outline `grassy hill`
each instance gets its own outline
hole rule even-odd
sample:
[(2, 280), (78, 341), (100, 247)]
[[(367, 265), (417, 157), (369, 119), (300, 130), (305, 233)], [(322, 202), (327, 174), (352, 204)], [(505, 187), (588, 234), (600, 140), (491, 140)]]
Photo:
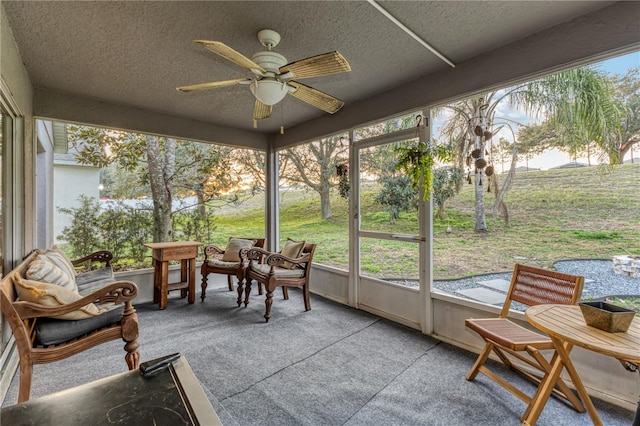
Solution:
[[(444, 219), (434, 221), (433, 242), (435, 279), (442, 279), (482, 273), (512, 270), (515, 262), (547, 267), (555, 260), (570, 258), (609, 258), (619, 254), (640, 254), (640, 164), (626, 164), (610, 169), (591, 167), (517, 173), (513, 186), (505, 198), (509, 210), (510, 225), (491, 213), (494, 193), (484, 193), (489, 232), (477, 233), (473, 231), (475, 206), (473, 186), (465, 185), (460, 194), (449, 202)], [(312, 191), (297, 190), (281, 192), (281, 236), (303, 239), (319, 243), (315, 259), (319, 262), (340, 267), (348, 265), (348, 203), (336, 194), (332, 201), (333, 218), (321, 220), (319, 197)], [(413, 275), (417, 269), (415, 244), (384, 240), (363, 240), (363, 245), (362, 252), (364, 272), (383, 277)], [(231, 209), (227, 208), (216, 211), (216, 242), (223, 245), (229, 236), (264, 235), (264, 204), (260, 195), (249, 202)], [(363, 230), (416, 234), (418, 227), (416, 214), (405, 214), (393, 226), (389, 222), (389, 215), (372, 202), (376, 187), (368, 186), (362, 195), (361, 220)]]

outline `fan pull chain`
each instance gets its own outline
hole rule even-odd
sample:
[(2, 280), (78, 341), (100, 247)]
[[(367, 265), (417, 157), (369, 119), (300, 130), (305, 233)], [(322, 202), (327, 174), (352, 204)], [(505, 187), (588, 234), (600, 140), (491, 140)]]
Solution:
[(282, 136), (284, 133), (283, 116), (283, 106), (281, 102), (279, 106), (280, 111), (281, 119), (280, 133)]

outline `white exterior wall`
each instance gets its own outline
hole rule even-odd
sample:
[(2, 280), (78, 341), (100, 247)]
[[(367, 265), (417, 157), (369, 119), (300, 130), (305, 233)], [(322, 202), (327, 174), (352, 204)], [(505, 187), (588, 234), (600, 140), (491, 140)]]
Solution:
[(53, 154), (54, 150), (52, 138), (53, 131), (51, 121), (36, 120), (37, 144), (36, 177), (37, 230), (36, 241), (36, 247), (43, 248), (47, 248), (53, 245), (53, 236), (51, 232), (53, 228), (53, 181)]
[(55, 164), (53, 174), (53, 199), (55, 202), (53, 216), (53, 236), (54, 244), (60, 242), (59, 238), (63, 229), (71, 223), (71, 216), (59, 212), (58, 207), (68, 208), (80, 206), (79, 197), (82, 195), (99, 199), (99, 169), (92, 167), (64, 164)]

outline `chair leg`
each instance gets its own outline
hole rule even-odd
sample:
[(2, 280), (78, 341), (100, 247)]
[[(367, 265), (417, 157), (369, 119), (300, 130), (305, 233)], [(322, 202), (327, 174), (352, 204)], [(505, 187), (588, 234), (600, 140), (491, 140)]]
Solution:
[(258, 282), (258, 293), (259, 295), (263, 295), (263, 284), (260, 282)]
[[(249, 303), (249, 300), (251, 289), (252, 280), (247, 278), (245, 280), (245, 299), (244, 301), (245, 309)], [(258, 283), (260, 289), (260, 283)]]
[(32, 380), (32, 371), (33, 367), (31, 362), (23, 362), (23, 360), (20, 360), (20, 383), (19, 388), (18, 403), (24, 402), (29, 400)]
[[(560, 377), (555, 385), (560, 389), (553, 388), (553, 392), (569, 401), (577, 412), (585, 412), (585, 408), (582, 402), (569, 388), (563, 380)], [(545, 375), (551, 371), (551, 366), (540, 352), (534, 348), (527, 351), (530, 355), (534, 357), (539, 364), (544, 370)]]
[(283, 286), (282, 287), (283, 293), (283, 297), (285, 300), (289, 300), (288, 289), (287, 287)]
[(126, 302), (121, 322), (122, 332), (122, 339), (126, 342), (124, 348), (126, 352), (125, 356), (125, 360), (128, 366), (129, 370), (133, 370), (138, 369), (139, 365), (140, 354), (138, 349), (139, 347), (138, 337), (139, 335), (137, 314), (131, 302)]
[(311, 310), (310, 303), (310, 296), (309, 285), (307, 284), (306, 283), (303, 287), (303, 291), (305, 307), (305, 311), (307, 311)]
[(201, 301), (204, 302), (206, 295), (206, 290), (208, 285), (207, 280), (207, 276), (208, 274), (205, 268), (202, 268), (201, 271), (202, 278), (201, 289), (202, 289), (201, 294)]
[(227, 275), (228, 279), (228, 287), (229, 291), (233, 291), (233, 279), (232, 275)]
[(486, 342), (484, 347), (473, 366), (467, 375), (466, 380), (470, 381), (474, 380), (478, 373), (480, 368), (486, 361), (493, 348), (493, 343)]
[(244, 284), (245, 286), (246, 279), (243, 280), (238, 282), (237, 292), (238, 294), (237, 303), (238, 307), (240, 307), (242, 303), (243, 289)]
[(271, 309), (273, 301), (273, 291), (271, 291), (267, 289), (266, 298), (265, 300), (266, 310), (264, 317), (266, 320), (267, 323), (271, 317)]

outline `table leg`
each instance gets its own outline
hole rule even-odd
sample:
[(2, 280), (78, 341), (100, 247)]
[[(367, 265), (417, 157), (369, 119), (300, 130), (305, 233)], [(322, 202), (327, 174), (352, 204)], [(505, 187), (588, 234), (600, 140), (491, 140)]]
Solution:
[(558, 352), (571, 379), (574, 386), (587, 410), (594, 425), (604, 425), (598, 414), (571, 360), (569, 355), (570, 349), (565, 349), (561, 341), (554, 337), (551, 337), (557, 352)]
[(160, 303), (161, 281), (161, 270), (160, 261), (156, 260), (153, 260), (154, 270), (153, 294), (153, 303)]
[[(522, 425), (535, 425), (546, 403), (552, 392), (564, 366), (563, 359), (556, 350), (552, 359), (550, 372), (544, 376), (524, 415), (524, 419)], [(570, 351), (572, 345), (567, 344), (567, 355)]]
[[(188, 279), (188, 259), (182, 259), (181, 262), (181, 282), (187, 283), (187, 286), (189, 286)], [(183, 289), (180, 289), (181, 296), (179, 297), (184, 298), (187, 296), (188, 292), (188, 288), (182, 288)]]
[(195, 301), (195, 292), (196, 264), (196, 260), (197, 259), (193, 258), (188, 260), (189, 270), (187, 280), (188, 278), (188, 303), (193, 304)]
[(169, 265), (169, 261), (162, 261), (160, 267), (160, 309), (162, 310), (166, 309), (167, 305), (168, 295), (168, 285)]

